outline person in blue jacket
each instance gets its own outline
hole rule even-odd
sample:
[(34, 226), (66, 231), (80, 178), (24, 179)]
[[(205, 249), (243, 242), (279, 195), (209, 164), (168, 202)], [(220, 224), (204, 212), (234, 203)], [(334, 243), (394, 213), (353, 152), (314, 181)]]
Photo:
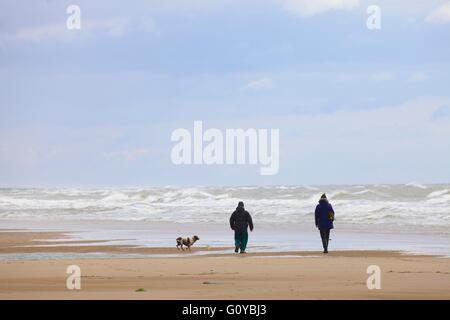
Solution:
[(328, 247), (330, 232), (330, 230), (334, 228), (333, 224), (334, 218), (334, 211), (331, 204), (328, 201), (326, 194), (322, 194), (321, 199), (320, 197), (319, 203), (316, 207), (315, 212), (315, 226), (319, 229), (324, 251), (322, 253), (328, 253)]

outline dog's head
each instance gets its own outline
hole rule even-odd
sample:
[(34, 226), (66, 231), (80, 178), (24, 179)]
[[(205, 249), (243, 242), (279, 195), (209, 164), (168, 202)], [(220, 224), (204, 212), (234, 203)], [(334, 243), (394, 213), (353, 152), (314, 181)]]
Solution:
[(192, 239), (195, 241), (197, 241), (201, 239), (196, 235), (194, 235)]

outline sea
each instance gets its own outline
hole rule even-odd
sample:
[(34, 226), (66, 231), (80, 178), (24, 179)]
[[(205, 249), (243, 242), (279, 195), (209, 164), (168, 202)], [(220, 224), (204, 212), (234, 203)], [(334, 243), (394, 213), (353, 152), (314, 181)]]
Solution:
[(211, 247), (233, 246), (233, 236), (229, 226), (229, 218), (239, 201), (243, 201), (253, 218), (255, 229), (250, 235), (249, 250), (258, 251), (321, 250), (321, 244), (318, 232), (314, 225), (314, 210), (322, 193), (326, 194), (335, 211), (335, 228), (331, 233), (330, 250), (398, 250), (412, 253), (450, 255), (450, 184), (432, 184), (409, 183), (394, 185), (291, 185), (269, 186), (204, 186), (178, 187), (174, 186), (119, 188), (0, 188), (0, 229), (31, 231), (56, 231), (69, 232), (74, 240), (106, 240), (112, 245), (121, 244), (137, 246), (160, 247), (174, 247), (176, 237), (197, 234), (200, 238), (199, 245)]

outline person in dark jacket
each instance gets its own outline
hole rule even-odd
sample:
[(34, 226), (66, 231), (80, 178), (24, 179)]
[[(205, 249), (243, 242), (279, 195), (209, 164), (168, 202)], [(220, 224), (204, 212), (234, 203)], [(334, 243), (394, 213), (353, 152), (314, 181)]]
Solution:
[(244, 207), (244, 202), (240, 201), (237, 208), (232, 214), (230, 218), (230, 226), (233, 231), (234, 229), (235, 247), (235, 252), (238, 253), (240, 248), (240, 254), (246, 253), (246, 248), (248, 240), (248, 235), (247, 228), (249, 227), (251, 232), (253, 229), (253, 222), (251, 216), (248, 211), (246, 211)]
[(334, 228), (333, 224), (334, 218), (334, 211), (331, 204), (328, 201), (325, 193), (320, 197), (319, 203), (316, 207), (315, 212), (315, 226), (319, 229), (324, 251), (322, 253), (328, 253), (328, 247), (330, 232), (330, 230)]

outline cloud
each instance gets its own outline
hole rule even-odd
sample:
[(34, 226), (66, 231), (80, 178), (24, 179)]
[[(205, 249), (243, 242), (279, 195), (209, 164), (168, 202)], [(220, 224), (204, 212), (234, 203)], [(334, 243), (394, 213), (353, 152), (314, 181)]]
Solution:
[[(367, 168), (377, 165), (377, 161), (386, 161), (389, 167), (396, 167), (400, 175), (408, 169), (420, 167), (422, 160), (430, 161), (434, 158), (430, 155), (439, 150), (441, 158), (448, 162), (450, 154), (447, 150), (450, 145), (448, 141), (442, 138), (450, 135), (449, 116), (449, 99), (433, 99), (424, 98), (406, 102), (402, 104), (365, 110), (346, 110), (331, 113), (262, 117), (258, 123), (259, 127), (274, 127), (278, 126), (283, 128), (282, 148), (285, 161), (294, 162), (300, 157), (315, 159), (320, 158), (326, 145), (327, 154), (334, 154), (333, 162), (340, 163), (348, 170), (347, 162), (358, 163)], [(397, 167), (397, 164), (412, 159), (416, 162), (409, 167)], [(394, 178), (387, 174), (386, 180)]]
[(433, 112), (432, 119), (435, 121), (439, 121), (444, 120), (442, 121), (449, 120), (450, 118), (450, 104), (446, 105), (443, 105)]
[(38, 42), (50, 38), (54, 38), (63, 39), (70, 35), (69, 31), (64, 24), (50, 24), (41, 26), (25, 28), (18, 30), (13, 36), (14, 40), (21, 42)]
[(247, 90), (259, 91), (266, 90), (270, 89), (274, 87), (274, 84), (271, 78), (266, 77), (262, 77), (251, 81), (244, 86), (244, 89)]
[(385, 71), (369, 71), (367, 72), (338, 72), (320, 73), (316, 74), (321, 78), (332, 79), (338, 82), (385, 82), (393, 80), (395, 78), (395, 74), (393, 72)]
[(132, 20), (130, 17), (121, 17), (106, 19), (82, 20), (81, 25), (81, 29), (77, 30), (68, 30), (65, 23), (56, 23), (22, 28), (3, 37), (4, 40), (12, 40), (16, 42), (39, 42), (53, 40), (65, 42), (97, 35), (103, 35), (109, 37), (122, 37), (129, 31), (139, 31), (156, 35), (160, 35), (160, 31), (155, 21), (150, 17), (144, 16), (139, 19)]
[[(335, 133), (332, 137), (338, 137), (338, 133), (345, 135), (358, 133), (363, 135), (354, 135), (354, 139), (361, 138), (368, 138), (382, 135), (386, 137), (388, 142), (392, 136), (398, 135), (400, 129), (403, 129), (409, 133), (414, 132), (414, 136), (419, 136), (425, 132), (416, 130), (418, 127), (431, 125), (434, 113), (450, 104), (450, 99), (446, 98), (418, 98), (396, 105), (382, 106), (375, 108), (353, 110), (349, 109), (340, 110), (335, 112), (315, 114), (304, 114), (274, 117), (267, 118), (268, 123), (259, 123), (258, 125), (262, 127), (272, 124), (281, 123), (284, 128), (297, 130), (301, 127), (303, 133), (311, 132), (312, 138), (321, 139), (324, 137), (333, 138), (329, 135), (329, 131)], [(450, 127), (446, 127), (447, 131), (450, 132)], [(322, 128), (328, 128), (328, 130), (322, 130)]]
[(107, 35), (114, 37), (119, 37), (125, 34), (126, 31), (130, 22), (128, 18), (118, 18), (120, 19), (106, 20), (102, 20), (94, 21), (90, 22), (88, 21), (85, 27), (93, 31), (97, 31), (98, 30), (106, 32)]
[(136, 148), (138, 149), (116, 151), (104, 153), (104, 156), (110, 158), (115, 158), (128, 161), (134, 161), (144, 157), (148, 155), (151, 152), (147, 149), (143, 148)]
[(149, 17), (144, 16), (140, 18), (140, 29), (145, 32), (149, 33), (160, 34), (160, 31), (154, 19), (150, 17)]
[(436, 8), (425, 18), (425, 22), (427, 23), (434, 24), (441, 24), (450, 23), (450, 2), (447, 2), (442, 5)]
[(359, 5), (359, 0), (302, 0), (286, 0), (284, 3), (284, 9), (292, 12), (300, 16), (311, 16), (331, 10), (349, 10), (354, 8)]
[(411, 82), (417, 83), (418, 82), (422, 82), (428, 79), (428, 77), (425, 73), (421, 72), (414, 72), (409, 76), (408, 81)]
[(57, 23), (23, 28), (18, 30), (12, 34), (12, 39), (19, 42), (39, 42), (49, 40), (68, 41), (73, 39), (80, 35), (83, 36), (90, 36), (96, 33), (102, 33), (112, 37), (118, 37), (124, 34), (129, 24), (129, 19), (125, 18), (117, 18), (113, 19), (95, 20), (81, 21), (81, 30), (70, 30), (67, 28), (65, 23)]
[(392, 80), (394, 77), (394, 75), (390, 72), (379, 72), (372, 75), (371, 74), (371, 79), (372, 79), (377, 82), (383, 82)]

